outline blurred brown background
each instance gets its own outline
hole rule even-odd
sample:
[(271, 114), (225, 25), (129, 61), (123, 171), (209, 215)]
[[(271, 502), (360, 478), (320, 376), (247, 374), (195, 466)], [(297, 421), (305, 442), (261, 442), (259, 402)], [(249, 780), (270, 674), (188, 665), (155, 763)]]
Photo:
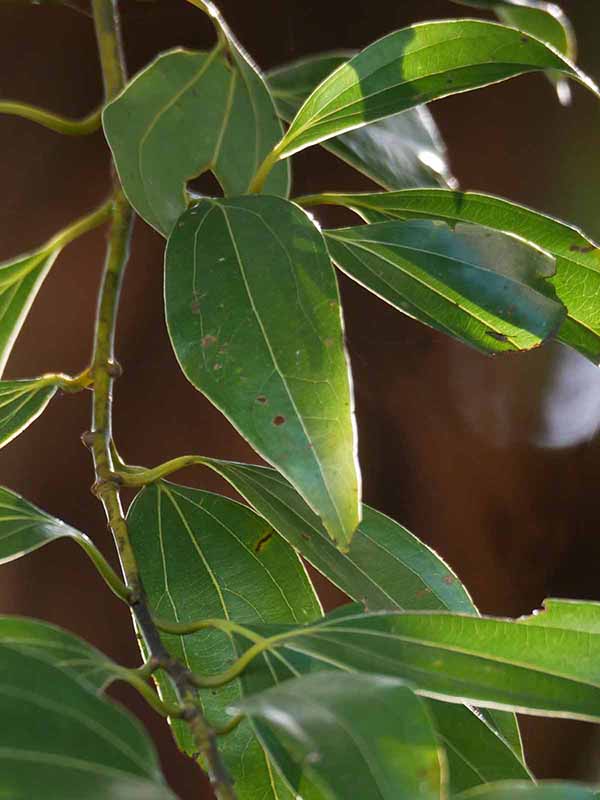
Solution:
[[(600, 374), (590, 363), (556, 345), (523, 355), (490, 360), (407, 319), (346, 281), (342, 281), (350, 349), (354, 369), (366, 500), (403, 523), (440, 552), (459, 573), (483, 611), (508, 616), (528, 612), (549, 595), (600, 599), (600, 498), (597, 488), (600, 477)], [(576, 223), (600, 239), (599, 104), (575, 85), (573, 108), (561, 109), (548, 82), (538, 74), (436, 103), (432, 108), (449, 147), (454, 171), (463, 187), (497, 193)], [(161, 299), (162, 239), (138, 220), (132, 260), (125, 283), (117, 353), (126, 371), (117, 386), (115, 429), (118, 446), (130, 462), (151, 465), (186, 451), (236, 459), (255, 458), (238, 436), (180, 374), (167, 342)], [(66, 139), (20, 119), (0, 118), (1, 260), (29, 249), (99, 202), (108, 191), (108, 157), (101, 133), (82, 139)], [(220, 7), (243, 43), (264, 69), (318, 50), (361, 47), (390, 30), (425, 19), (459, 16), (466, 10), (442, 0), (410, 0), (376, 3), (371, 0), (221, 0)], [(76, 117), (99, 104), (101, 89), (91, 20), (62, 7), (0, 6), (0, 97), (32, 102)], [(56, 398), (42, 418), (1, 454), (0, 481), (90, 534), (110, 558), (113, 550), (100, 508), (89, 492), (92, 477), (89, 457), (78, 438), (89, 426), (89, 395)], [(84, 636), (124, 662), (135, 664), (137, 656), (126, 610), (106, 592), (83, 556), (68, 543), (59, 543), (2, 569), (0, 610), (44, 617)], [(67, 248), (47, 280), (11, 357), (7, 377), (25, 377), (52, 370), (75, 372), (86, 366), (91, 347), (92, 317), (102, 258), (103, 232), (92, 233)], [(181, 0), (122, 1), (129, 70), (133, 74), (158, 52), (178, 44), (200, 49), (211, 43), (211, 31), (202, 14)], [(540, 776), (599, 777), (600, 746), (590, 725), (562, 721), (524, 720), (531, 764)], [(295, 193), (339, 188), (365, 189), (369, 183), (317, 148), (295, 159)], [(182, 798), (198, 798), (199, 773), (178, 754), (162, 724), (133, 697), (119, 689), (119, 696), (137, 710), (154, 730), (169, 779)], [(581, 66), (597, 80), (600, 76), (600, 6), (589, 0), (563, 0), (579, 37)], [(181, 475), (182, 481), (226, 492), (214, 476), (197, 471)], [(324, 587), (329, 604), (340, 597)]]

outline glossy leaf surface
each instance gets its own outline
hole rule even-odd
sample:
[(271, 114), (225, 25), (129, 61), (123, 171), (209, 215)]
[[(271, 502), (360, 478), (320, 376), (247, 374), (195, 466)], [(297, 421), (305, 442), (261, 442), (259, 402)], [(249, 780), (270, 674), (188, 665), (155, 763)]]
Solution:
[(72, 538), (84, 545), (91, 544), (85, 535), (61, 521), (47, 514), (17, 494), (0, 486), (0, 564), (11, 561), (57, 539), (66, 538)]
[[(428, 696), (541, 715), (563, 716), (600, 721), (600, 682), (597, 668), (600, 638), (597, 634), (497, 619), (435, 613), (411, 613), (360, 615), (325, 621), (319, 625), (289, 633), (275, 631), (269, 643), (280, 652), (308, 656), (325, 665), (398, 677), (413, 683), (421, 694)], [(268, 629), (260, 628), (261, 635), (268, 635)]]
[[(177, 219), (187, 208), (186, 182), (210, 169), (227, 195), (244, 193), (261, 161), (280, 138), (282, 131), (272, 100), (262, 79), (245, 57), (236, 51), (235, 62), (232, 66), (215, 50), (211, 54), (177, 49), (161, 55), (133, 79), (124, 90), (103, 112), (103, 125), (127, 197), (140, 215), (161, 233), (168, 235)], [(268, 179), (265, 189), (274, 194), (287, 194), (289, 178), (287, 165), (279, 165)]]
[(3, 372), (14, 344), (32, 304), (42, 283), (60, 252), (61, 247), (47, 247), (0, 264), (0, 376)]
[[(455, 182), (451, 175), (446, 148), (432, 115), (426, 106), (419, 106), (323, 142), (326, 148), (380, 185), (388, 189), (408, 188), (414, 186), (452, 186)], [(291, 121), (307, 97), (332, 71), (350, 58), (352, 53), (325, 53), (285, 65), (269, 73), (268, 81), (280, 115), (286, 121)]]
[(32, 379), (34, 380), (0, 381), (0, 448), (7, 444), (15, 438), (34, 421), (44, 410), (56, 392), (57, 386), (42, 379)]
[(352, 396), (337, 283), (323, 237), (303, 211), (289, 201), (269, 196), (249, 196), (231, 200), (203, 201), (182, 216), (169, 240), (166, 255), (165, 293), (167, 325), (177, 358), (187, 378), (223, 412), (258, 453), (280, 470), (321, 517), (331, 537), (342, 547), (349, 542), (359, 521), (360, 497)]
[(370, 45), (337, 70), (313, 92), (301, 108), (277, 150), (279, 156), (286, 157), (306, 147), (360, 126), (439, 98), (481, 87), (532, 71), (552, 69), (579, 81), (597, 93), (595, 85), (567, 60), (539, 41), (519, 31), (489, 22), (473, 20), (455, 20), (417, 24), (390, 34)]
[(600, 363), (600, 311), (597, 301), (600, 290), (600, 248), (574, 227), (509, 201), (483, 194), (454, 192), (438, 190), (411, 190), (385, 194), (347, 196), (343, 202), (351, 207), (373, 211), (397, 218), (429, 218), (440, 219), (452, 224), (459, 222), (469, 222), (512, 233), (534, 244), (556, 258), (556, 273), (550, 280), (558, 297), (567, 308), (567, 316), (556, 337), (596, 363)]
[(503, 782), (481, 787), (456, 796), (456, 800), (597, 800), (599, 794), (597, 790), (580, 784), (552, 781), (544, 781), (535, 786), (529, 783), (511, 782)]
[(50, 662), (41, 656), (0, 642), (0, 794), (8, 798), (39, 798), (43, 786), (43, 797), (49, 800), (132, 800), (174, 800), (174, 796), (163, 782), (153, 746), (140, 725), (123, 710), (99, 697), (89, 685), (75, 677), (71, 671)]
[(353, 279), (404, 313), (487, 353), (530, 349), (537, 346), (557, 331), (565, 316), (565, 310), (546, 280), (555, 273), (554, 259), (515, 238), (480, 226), (458, 224), (451, 228), (443, 223), (421, 220), (393, 221), (328, 231), (326, 236), (330, 252), (336, 264)]
[[(137, 497), (128, 514), (129, 529), (147, 595), (154, 611), (161, 619), (184, 622), (213, 617), (224, 618), (239, 622), (300, 622), (314, 620), (321, 615), (320, 606), (302, 564), (296, 555), (265, 521), (248, 508), (218, 495), (161, 482), (142, 491)], [(223, 757), (236, 782), (241, 797), (288, 798), (286, 791), (246, 721), (220, 741)], [(219, 631), (205, 631), (184, 638), (164, 636), (165, 645), (189, 668), (199, 674), (217, 674), (229, 667), (238, 654), (234, 640)], [(215, 726), (227, 722), (226, 708), (241, 699), (241, 685), (236, 681), (223, 688), (201, 692), (204, 711)], [(172, 725), (179, 746), (189, 754), (196, 752), (187, 727), (176, 720)], [(162, 692), (170, 697), (170, 684), (160, 682)]]
[(359, 797), (363, 800), (432, 800), (440, 798), (443, 787), (444, 755), (437, 743), (426, 705), (401, 681), (376, 676), (331, 674), (326, 672), (287, 682), (248, 699), (240, 706), (246, 713), (264, 723), (274, 734), (300, 771), (306, 771), (322, 790), (322, 797), (328, 800), (347, 800), (351, 797)]

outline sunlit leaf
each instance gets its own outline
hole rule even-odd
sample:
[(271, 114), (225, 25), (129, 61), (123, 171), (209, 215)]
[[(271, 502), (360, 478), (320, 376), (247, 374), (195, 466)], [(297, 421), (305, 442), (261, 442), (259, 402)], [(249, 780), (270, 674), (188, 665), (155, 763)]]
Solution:
[[(218, 51), (207, 53), (177, 49), (162, 54), (134, 78), (125, 89), (103, 112), (103, 124), (127, 198), (142, 217), (164, 235), (168, 235), (177, 219), (187, 207), (186, 182), (209, 170), (213, 172), (227, 195), (244, 193), (263, 158), (281, 137), (282, 129), (271, 98), (262, 78), (242, 53), (235, 50), (234, 64), (230, 64)], [(287, 195), (289, 179), (288, 167), (280, 164), (267, 180), (265, 190), (274, 194)]]
[(278, 156), (286, 157), (306, 147), (374, 121), (445, 96), (481, 87), (532, 71), (553, 69), (580, 82), (597, 94), (598, 90), (592, 81), (567, 60), (541, 42), (519, 31), (489, 22), (474, 20), (453, 20), (418, 24), (390, 34), (370, 45), (337, 70), (314, 91), (301, 108), (276, 151)]
[(331, 255), (337, 265), (353, 279), (404, 313), (487, 353), (531, 349), (556, 333), (567, 313), (546, 279), (554, 275), (555, 265), (552, 258), (514, 237), (481, 226), (458, 224), (451, 228), (444, 223), (424, 220), (392, 221), (327, 231), (326, 238)]
[(281, 198), (254, 195), (230, 200), (203, 201), (182, 216), (169, 239), (166, 256), (166, 316), (170, 337), (180, 364), (189, 381), (220, 408), (256, 451), (280, 470), (320, 516), (331, 537), (342, 547), (348, 544), (359, 521), (360, 504), (352, 396), (337, 283), (323, 237), (311, 221), (297, 206)]
[[(253, 718), (259, 720), (271, 730), (298, 770), (298, 791), (302, 797), (302, 772), (322, 789), (322, 796), (328, 800), (347, 800), (351, 797), (359, 797), (363, 800), (436, 800), (444, 795), (444, 754), (437, 742), (426, 706), (402, 681), (376, 676), (331, 674), (326, 672), (286, 682), (244, 701), (239, 707)], [(277, 758), (278, 748), (274, 748), (273, 758)]]
[[(219, 495), (162, 482), (145, 489), (138, 495), (128, 514), (128, 523), (144, 586), (154, 613), (164, 620), (187, 622), (213, 617), (223, 617), (240, 622), (300, 622), (314, 620), (321, 615), (319, 603), (301, 562), (293, 551), (264, 520), (246, 507)], [(219, 741), (227, 767), (235, 779), (240, 798), (259, 797), (271, 800), (286, 797), (285, 790), (247, 722)], [(236, 642), (218, 631), (204, 631), (185, 638), (164, 636), (165, 645), (191, 670), (199, 674), (220, 673), (230, 665), (237, 655)], [(226, 708), (241, 699), (241, 686), (237, 680), (222, 689), (201, 692), (203, 709), (213, 725), (220, 725), (228, 720)], [(173, 720), (174, 733), (181, 748), (190, 755), (196, 750), (187, 725)], [(172, 697), (171, 684), (158, 677), (163, 696)]]
[[(426, 106), (419, 106), (401, 113), (349, 132), (323, 143), (326, 148), (385, 188), (396, 189), (417, 186), (453, 186), (455, 182), (451, 175), (446, 148), (432, 115)], [(350, 58), (353, 53), (325, 53), (300, 60), (271, 71), (267, 76), (280, 116), (287, 121), (291, 121), (307, 97), (332, 71)]]
[(57, 385), (49, 382), (44, 379), (31, 379), (33, 380), (0, 381), (0, 447), (6, 445), (16, 437), (33, 422), (44, 410), (49, 402), (57, 391)]

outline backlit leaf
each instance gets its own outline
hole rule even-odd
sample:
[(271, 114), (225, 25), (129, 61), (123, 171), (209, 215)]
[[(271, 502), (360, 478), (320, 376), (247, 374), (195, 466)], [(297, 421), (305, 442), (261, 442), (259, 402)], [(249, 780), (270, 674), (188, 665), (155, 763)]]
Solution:
[(33, 380), (0, 381), (0, 447), (6, 445), (16, 437), (34, 421), (44, 410), (56, 392), (57, 388), (56, 384), (50, 383), (44, 379), (31, 379)]
[(503, 782), (477, 788), (457, 796), (455, 800), (597, 800), (599, 795), (597, 790), (580, 784), (552, 781), (543, 781), (536, 785), (530, 783), (510, 782)]

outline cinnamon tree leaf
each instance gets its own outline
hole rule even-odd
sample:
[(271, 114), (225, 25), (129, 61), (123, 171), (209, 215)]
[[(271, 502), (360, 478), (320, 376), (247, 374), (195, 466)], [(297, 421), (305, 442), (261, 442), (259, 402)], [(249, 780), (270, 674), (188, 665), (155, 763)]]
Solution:
[[(127, 521), (146, 593), (154, 613), (163, 620), (185, 622), (217, 617), (244, 623), (255, 622), (296, 623), (314, 620), (321, 615), (320, 605), (300, 559), (267, 523), (250, 509), (225, 497), (160, 481), (141, 491), (130, 508)], [(258, 797), (275, 800), (291, 797), (257, 740), (249, 723), (245, 722), (218, 741), (225, 762), (234, 779), (239, 798)], [(234, 639), (218, 631), (208, 630), (187, 637), (163, 636), (167, 648), (191, 670), (201, 675), (220, 673), (230, 666), (239, 653)], [(228, 720), (227, 706), (239, 702), (242, 695), (241, 681), (236, 680), (219, 689), (200, 691), (203, 709), (213, 725), (222, 725)], [(172, 719), (173, 731), (180, 748), (191, 756), (196, 749), (187, 725)], [(172, 699), (171, 683), (158, 674), (158, 684), (164, 696)]]
[(349, 367), (344, 341), (341, 306), (335, 274), (321, 233), (301, 209), (282, 198), (254, 195), (228, 200), (204, 200), (183, 215), (168, 241), (165, 268), (166, 320), (174, 350), (186, 377), (226, 415), (256, 451), (285, 475), (322, 520), (330, 536), (343, 548), (348, 544), (360, 520), (360, 491)]
[(520, 31), (489, 22), (476, 20), (455, 20), (417, 24), (392, 33), (370, 45), (339, 68), (310, 95), (294, 119), (275, 152), (282, 159), (304, 148), (345, 132), (435, 99), (481, 87), (532, 71), (551, 69), (580, 82), (598, 95), (598, 90), (594, 83), (566, 59), (538, 40)]
[(451, 228), (444, 223), (420, 220), (386, 222), (325, 231), (330, 253), (337, 266), (356, 281), (404, 313), (485, 353), (525, 350), (535, 347), (557, 332), (566, 315), (565, 307), (557, 300), (553, 287), (546, 280), (555, 273), (554, 259), (515, 237), (477, 225), (457, 224)]
[[(162, 54), (133, 78), (120, 95), (103, 110), (103, 125), (125, 193), (137, 212), (151, 225), (166, 236), (187, 206), (186, 183), (210, 169), (220, 183), (226, 195), (245, 193), (261, 161), (281, 137), (283, 131), (264, 80), (243, 54), (234, 49), (235, 56), (231, 65), (217, 50), (207, 53), (176, 49)], [(287, 195), (289, 184), (289, 167), (279, 164), (267, 181), (265, 190), (273, 194)]]
[(537, 784), (507, 781), (483, 786), (456, 796), (455, 800), (597, 800), (598, 796), (597, 789), (579, 784), (556, 781), (543, 781)]
[[(450, 172), (447, 150), (431, 113), (424, 104), (323, 142), (324, 147), (386, 189), (396, 189), (417, 186), (455, 186), (455, 181)], [(308, 96), (332, 71), (350, 58), (353, 53), (326, 53), (306, 58), (278, 68), (268, 73), (268, 81), (280, 116), (289, 123)]]
[(15, 438), (34, 421), (44, 410), (56, 392), (57, 385), (42, 378), (37, 379), (10, 381), (0, 381), (0, 448), (7, 444)]

